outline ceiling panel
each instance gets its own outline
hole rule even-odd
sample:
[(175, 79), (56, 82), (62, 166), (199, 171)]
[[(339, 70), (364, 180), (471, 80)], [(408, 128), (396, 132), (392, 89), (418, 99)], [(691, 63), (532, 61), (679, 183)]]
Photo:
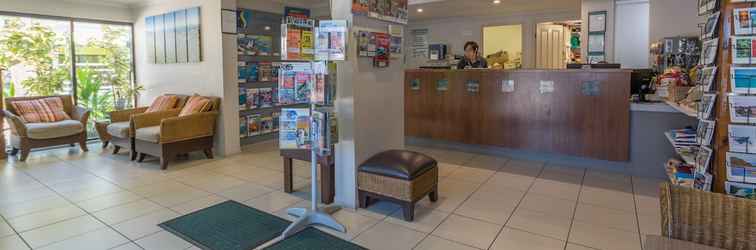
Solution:
[[(492, 0), (417, 0), (415, 1), (410, 1), (409, 15), (411, 20), (423, 20), (439, 18), (474, 16), (510, 15), (518, 13), (527, 13), (566, 10), (580, 10), (581, 0), (503, 0), (498, 4), (494, 4)], [(423, 9), (422, 13), (416, 12), (419, 8)]]

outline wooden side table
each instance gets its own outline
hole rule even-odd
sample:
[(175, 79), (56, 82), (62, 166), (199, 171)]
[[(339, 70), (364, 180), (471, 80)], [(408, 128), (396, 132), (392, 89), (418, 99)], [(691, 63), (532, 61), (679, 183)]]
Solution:
[[(335, 162), (332, 155), (325, 157), (321, 157), (318, 159), (318, 165), (321, 169), (320, 190), (321, 188), (321, 202), (325, 204), (329, 204), (333, 203), (335, 194)], [(293, 193), (293, 160), (298, 160), (308, 162), (310, 162), (311, 158), (310, 150), (281, 150), (279, 154), (283, 157), (284, 167), (284, 192), (289, 193)]]
[(108, 121), (95, 121), (95, 128), (102, 143), (102, 148), (106, 148), (109, 144), (112, 137), (107, 131), (107, 126), (111, 123)]

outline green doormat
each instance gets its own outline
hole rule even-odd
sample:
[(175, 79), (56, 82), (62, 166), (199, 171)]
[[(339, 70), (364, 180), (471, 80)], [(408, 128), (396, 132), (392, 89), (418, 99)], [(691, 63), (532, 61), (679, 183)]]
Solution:
[(199, 248), (209, 250), (250, 250), (279, 236), (286, 228), (290, 222), (270, 214), (242, 204), (235, 201), (227, 201), (162, 223), (160, 227), (192, 243)]
[(315, 228), (310, 227), (294, 235), (269, 247), (265, 248), (265, 250), (366, 250), (368, 249), (321, 231)]

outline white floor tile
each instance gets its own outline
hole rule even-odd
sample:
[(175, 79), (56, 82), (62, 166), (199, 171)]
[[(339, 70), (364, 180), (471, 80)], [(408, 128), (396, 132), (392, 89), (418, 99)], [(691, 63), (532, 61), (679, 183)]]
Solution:
[(111, 229), (106, 227), (98, 230), (87, 233), (59, 242), (40, 248), (42, 250), (66, 250), (70, 249), (85, 250), (94, 250), (109, 249), (123, 244), (129, 241), (121, 235)]
[(576, 221), (573, 225), (571, 230), (569, 242), (573, 242), (582, 245), (598, 249), (637, 250), (641, 250), (640, 237), (638, 234), (621, 230), (603, 227)]
[(403, 215), (403, 210), (399, 209), (386, 219), (387, 222), (403, 226), (422, 232), (430, 233), (446, 219), (449, 214), (439, 210), (435, 210), (423, 207), (418, 207), (414, 212), (414, 217), (412, 222), (405, 221)]
[(416, 231), (397, 225), (385, 222), (381, 222), (360, 234), (354, 241), (355, 243), (372, 250), (407, 250), (411, 249), (424, 238), (427, 234)]
[(106, 209), (93, 213), (94, 216), (100, 219), (106, 223), (110, 225), (114, 225), (127, 220), (132, 219), (159, 209), (163, 207), (151, 201), (143, 199), (138, 201)]
[(11, 236), (0, 237), (0, 249), (7, 250), (28, 250), (29, 248), (23, 241), (21, 238), (16, 235), (9, 235)]
[(433, 235), (482, 249), (487, 249), (495, 239), (502, 226), (456, 215), (451, 215), (432, 233)]
[(89, 215), (76, 218), (39, 228), (19, 234), (33, 248), (38, 248), (44, 246), (76, 236), (102, 228), (107, 227)]
[(24, 232), (32, 229), (37, 228), (84, 215), (86, 212), (73, 205), (67, 205), (62, 207), (17, 217), (9, 220), (8, 223), (19, 232)]
[(157, 225), (181, 215), (169, 209), (161, 209), (139, 217), (120, 223), (113, 226), (115, 229), (123, 234), (131, 240), (136, 240), (160, 231), (162, 229)]
[(539, 250), (563, 250), (567, 242), (559, 240), (511, 228), (505, 227), (501, 232), (493, 244), (490, 250), (516, 250), (520, 249)]
[(517, 229), (558, 239), (567, 240), (568, 234), (570, 230), (570, 225), (572, 220), (563, 218), (564, 217), (532, 211), (524, 209), (518, 208), (513, 215), (507, 224), (507, 226)]
[(430, 235), (421, 242), (414, 250), (479, 250), (476, 248), (452, 241), (441, 238), (436, 236)]
[(168, 232), (164, 231), (159, 232), (143, 238), (136, 241), (137, 244), (146, 250), (183, 250), (188, 248), (192, 246), (192, 244)]

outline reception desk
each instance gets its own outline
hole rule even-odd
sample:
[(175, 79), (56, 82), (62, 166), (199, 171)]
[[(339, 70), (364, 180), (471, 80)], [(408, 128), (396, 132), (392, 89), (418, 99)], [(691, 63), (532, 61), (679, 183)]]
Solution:
[(629, 161), (630, 129), (630, 70), (610, 69), (548, 70), (434, 70), (419, 69), (405, 71), (405, 136), (467, 144), (494, 146), (511, 149), (568, 155), (611, 161)]

